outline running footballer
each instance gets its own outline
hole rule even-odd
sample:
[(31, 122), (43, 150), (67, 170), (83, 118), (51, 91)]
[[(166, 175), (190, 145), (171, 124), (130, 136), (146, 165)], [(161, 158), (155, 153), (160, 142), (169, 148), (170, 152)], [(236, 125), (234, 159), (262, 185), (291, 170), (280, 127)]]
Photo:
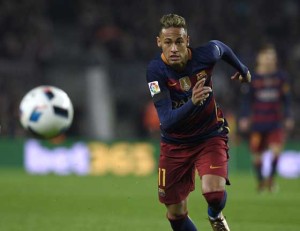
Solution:
[(238, 71), (231, 78), (244, 82), (250, 82), (251, 77), (247, 67), (240, 61), (229, 47), (220, 41), (210, 41), (201, 47), (193, 48), (189, 46), (190, 39), (187, 32), (187, 28), (184, 17), (174, 14), (163, 15), (160, 21), (161, 28), (157, 37), (157, 45), (163, 52), (149, 63), (147, 71), (147, 80), (151, 95), (158, 114), (161, 126), (161, 150), (158, 169), (158, 190), (159, 200), (167, 207), (167, 216), (173, 231), (193, 231), (197, 230), (194, 224), (188, 215), (187, 201), (189, 193), (194, 190), (195, 172), (196, 169), (201, 179), (202, 193), (208, 204), (208, 217), (214, 231), (230, 230), (222, 212), (225, 206), (227, 195), (224, 185), (229, 184), (227, 168), (228, 160), (228, 127), (221, 110), (216, 104), (212, 89), (212, 74), (213, 68), (217, 61), (224, 60)]

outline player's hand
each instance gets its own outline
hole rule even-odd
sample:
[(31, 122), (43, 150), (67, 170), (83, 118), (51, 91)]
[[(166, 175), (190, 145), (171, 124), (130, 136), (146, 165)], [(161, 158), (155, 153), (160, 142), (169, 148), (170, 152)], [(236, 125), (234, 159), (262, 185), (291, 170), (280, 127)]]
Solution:
[(250, 83), (251, 81), (251, 75), (249, 71), (248, 71), (246, 75), (247, 76), (243, 76), (238, 72), (237, 72), (230, 78), (233, 80), (237, 80), (241, 82), (242, 83)]
[(240, 119), (238, 125), (239, 123), (239, 128), (241, 132), (247, 132), (249, 130), (250, 126), (250, 120), (247, 118), (242, 118)]
[(210, 87), (206, 86), (204, 86), (204, 84), (206, 80), (207, 79), (203, 78), (197, 82), (193, 88), (192, 93), (192, 101), (194, 105), (202, 105), (207, 98), (209, 97), (209, 93), (213, 91), (212, 90)]

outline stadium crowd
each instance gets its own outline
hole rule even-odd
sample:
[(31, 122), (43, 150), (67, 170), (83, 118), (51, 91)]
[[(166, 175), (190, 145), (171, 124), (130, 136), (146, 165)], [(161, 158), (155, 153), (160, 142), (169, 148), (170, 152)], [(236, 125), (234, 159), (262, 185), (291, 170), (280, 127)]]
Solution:
[[(74, 0), (42, 0), (38, 1), (0, 0), (0, 121), (2, 129), (1, 136), (24, 136), (18, 121), (18, 105), (22, 96), (30, 89), (39, 84), (51, 84), (51, 76), (48, 71), (58, 67), (67, 69), (71, 66), (84, 67), (91, 65), (102, 65), (107, 68), (112, 84), (111, 88), (115, 93), (115, 127), (120, 127), (128, 132), (116, 133), (117, 138), (147, 136), (147, 130), (143, 125), (143, 113), (150, 98), (146, 85), (144, 72), (148, 61), (159, 51), (154, 45), (158, 26), (156, 23), (162, 14), (173, 12), (183, 15), (189, 22), (188, 32), (193, 39), (190, 45), (195, 46), (212, 39), (219, 39), (230, 45), (234, 50), (250, 68), (254, 66), (255, 51), (262, 42), (269, 41), (275, 44), (280, 54), (280, 62), (283, 68), (288, 71), (291, 78), (295, 116), (299, 113), (300, 87), (300, 40), (300, 31), (298, 23), (300, 19), (300, 2), (295, 0), (280, 1), (275, 4), (272, 0), (236, 1), (232, 0), (224, 1), (213, 0), (209, 1), (189, 1), (147, 0), (143, 1), (129, 0), (125, 1), (119, 0)], [(237, 115), (238, 91), (238, 86), (229, 85), (229, 74), (233, 71), (220, 67), (216, 74), (221, 76), (215, 80), (215, 87), (218, 92), (220, 105), (230, 113)], [(81, 127), (76, 124), (84, 124), (84, 117), (79, 117), (70, 131), (70, 135), (82, 135)], [(84, 103), (73, 100), (76, 109), (80, 115), (84, 110)], [(297, 126), (292, 136), (300, 138), (300, 131)], [(132, 101), (137, 98), (141, 99), (133, 105)], [(300, 118), (296, 118), (296, 123), (300, 124)]]

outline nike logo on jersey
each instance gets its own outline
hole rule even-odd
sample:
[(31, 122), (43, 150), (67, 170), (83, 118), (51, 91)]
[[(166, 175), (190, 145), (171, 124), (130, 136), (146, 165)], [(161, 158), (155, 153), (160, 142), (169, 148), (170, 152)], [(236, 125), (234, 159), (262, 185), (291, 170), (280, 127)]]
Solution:
[(168, 86), (173, 87), (177, 85), (177, 83), (175, 82), (168, 82)]
[(210, 165), (210, 169), (218, 169), (223, 167), (221, 166), (216, 166)]

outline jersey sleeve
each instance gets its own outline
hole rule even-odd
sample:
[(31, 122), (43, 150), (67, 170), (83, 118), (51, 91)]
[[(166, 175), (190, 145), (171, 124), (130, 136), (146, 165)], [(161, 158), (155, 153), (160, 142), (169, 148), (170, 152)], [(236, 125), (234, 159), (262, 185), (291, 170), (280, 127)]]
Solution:
[(232, 50), (232, 49), (225, 44), (220, 41), (216, 40), (213, 40), (209, 42), (209, 46), (211, 47), (212, 51), (212, 57), (217, 61), (221, 59), (228, 63), (229, 64), (237, 70), (238, 70), (240, 74), (244, 77), (247, 75), (248, 69), (238, 58)]
[(186, 102), (182, 107), (176, 109), (172, 109), (172, 102), (169, 90), (166, 83), (163, 78), (163, 75), (156, 70), (150, 66), (147, 70), (147, 81), (150, 92), (151, 95), (158, 114), (161, 126), (165, 131), (172, 130), (172, 128), (176, 126), (176, 124), (183, 120), (196, 106), (192, 103), (191, 99)]

